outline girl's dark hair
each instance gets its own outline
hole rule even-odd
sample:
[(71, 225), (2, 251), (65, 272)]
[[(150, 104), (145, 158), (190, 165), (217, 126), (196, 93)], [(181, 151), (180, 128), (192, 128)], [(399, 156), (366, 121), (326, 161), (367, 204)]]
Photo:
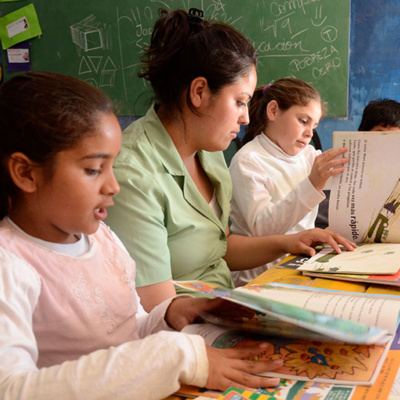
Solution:
[(282, 78), (270, 85), (258, 87), (255, 92), (252, 98), (249, 113), (250, 122), (246, 130), (246, 132), (242, 140), (242, 145), (247, 143), (263, 132), (268, 123), (268, 119), (266, 113), (266, 107), (270, 101), (275, 100), (282, 111), (287, 111), (291, 106), (306, 106), (312, 99), (321, 103), (322, 114), (325, 112), (325, 106), (322, 102), (319, 92), (311, 85), (303, 81), (296, 78)]
[(400, 127), (400, 103), (394, 100), (388, 99), (377, 99), (369, 102), (365, 108), (363, 112), (362, 119), (358, 131), (370, 131), (376, 126), (381, 125), (384, 127)]
[(220, 22), (210, 22), (206, 20), (192, 18), (186, 11), (180, 10), (170, 11), (160, 10), (160, 17), (155, 23), (151, 38), (151, 42), (142, 59), (143, 64), (142, 71), (138, 76), (150, 81), (154, 92), (155, 101), (171, 110), (181, 110), (182, 95), (186, 92), (186, 101), (189, 107), (193, 112), (193, 108), (189, 96), (189, 88), (192, 80), (199, 76), (206, 78), (212, 93), (216, 94), (221, 88), (236, 81), (250, 72), (252, 66), (257, 67), (257, 56), (253, 45), (237, 30), (231, 26)]
[(9, 202), (15, 194), (17, 189), (10, 177), (7, 165), (9, 157), (16, 152), (22, 152), (35, 163), (42, 165), (47, 164), (51, 170), (51, 163), (58, 152), (72, 147), (85, 137), (95, 133), (101, 116), (105, 114), (113, 114), (113, 107), (111, 101), (103, 92), (91, 85), (71, 76), (48, 72), (29, 72), (18, 75), (7, 81), (0, 88), (0, 220), (8, 214)]

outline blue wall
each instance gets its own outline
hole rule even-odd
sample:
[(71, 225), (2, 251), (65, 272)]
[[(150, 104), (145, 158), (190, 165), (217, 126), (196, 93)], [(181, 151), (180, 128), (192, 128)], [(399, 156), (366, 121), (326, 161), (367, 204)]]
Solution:
[(370, 100), (380, 98), (390, 98), (400, 102), (400, 0), (351, 0), (349, 73), (348, 100), (348, 117), (344, 119), (326, 119), (321, 122), (317, 130), (324, 150), (332, 147), (332, 132), (336, 130), (352, 131), (358, 129), (364, 107)]

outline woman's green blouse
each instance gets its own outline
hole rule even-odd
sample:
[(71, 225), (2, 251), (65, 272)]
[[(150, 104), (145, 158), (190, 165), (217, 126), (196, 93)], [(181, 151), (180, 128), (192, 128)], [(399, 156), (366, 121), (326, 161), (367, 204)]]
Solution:
[(136, 282), (137, 286), (144, 286), (162, 282), (172, 278), (176, 280), (201, 280), (230, 288), (234, 287), (230, 272), (223, 258), (227, 248), (227, 234), (232, 188), (229, 172), (222, 152), (198, 151), (199, 159), (214, 187), (217, 199), (222, 211), (220, 220), (196, 187), (172, 141), (158, 117), (153, 106), (144, 117), (134, 122), (124, 131), (121, 152), (114, 165), (114, 171), (120, 186), (120, 193), (114, 197), (115, 205), (110, 208), (106, 222), (114, 230), (136, 262), (137, 271)]

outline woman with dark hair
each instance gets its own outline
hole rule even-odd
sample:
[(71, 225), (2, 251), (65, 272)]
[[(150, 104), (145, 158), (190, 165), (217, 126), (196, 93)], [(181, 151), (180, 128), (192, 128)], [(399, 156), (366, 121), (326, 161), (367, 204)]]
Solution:
[(234, 287), (230, 271), (252, 268), (273, 260), (287, 253), (315, 254), (312, 245), (318, 242), (330, 243), (338, 250), (337, 240), (350, 249), (350, 243), (336, 233), (313, 230), (294, 235), (252, 238), (229, 234), (228, 225), (232, 188), (229, 173), (222, 152), (239, 133), (241, 125), (249, 124), (248, 105), (256, 86), (257, 55), (251, 43), (233, 27), (223, 23), (203, 20), (201, 10), (190, 9), (189, 13), (179, 10), (168, 12), (164, 10), (154, 27), (150, 44), (143, 58), (144, 67), (140, 76), (151, 82), (156, 102), (144, 117), (136, 121), (126, 129), (120, 155), (115, 164), (115, 172), (121, 188), (107, 221), (117, 233), (137, 262), (137, 287), (145, 309), (150, 310), (166, 298), (176, 295), (172, 280), (201, 280), (229, 288)]

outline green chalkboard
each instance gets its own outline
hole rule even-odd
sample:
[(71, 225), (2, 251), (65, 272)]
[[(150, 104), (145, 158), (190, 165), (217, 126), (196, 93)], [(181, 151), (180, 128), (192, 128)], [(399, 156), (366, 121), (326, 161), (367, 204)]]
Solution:
[[(149, 84), (136, 76), (141, 66), (139, 60), (143, 47), (149, 43), (152, 28), (157, 17), (159, 8), (204, 8), (206, 19), (215, 19), (232, 24), (246, 35), (253, 43), (259, 53), (258, 84), (268, 83), (281, 77), (292, 76), (305, 80), (317, 88), (328, 105), (328, 117), (345, 117), (347, 113), (348, 64), (349, 52), (349, 26), (350, 0), (224, 0), (110, 0), (39, 0), (25, 1), (0, 3), (0, 17), (32, 2), (35, 6), (43, 33), (42, 37), (31, 40), (31, 64), (33, 70), (48, 70), (72, 75), (92, 83), (102, 89), (115, 100), (119, 115), (143, 116), (151, 101), (151, 89)], [(11, 76), (5, 65), (5, 79)]]

